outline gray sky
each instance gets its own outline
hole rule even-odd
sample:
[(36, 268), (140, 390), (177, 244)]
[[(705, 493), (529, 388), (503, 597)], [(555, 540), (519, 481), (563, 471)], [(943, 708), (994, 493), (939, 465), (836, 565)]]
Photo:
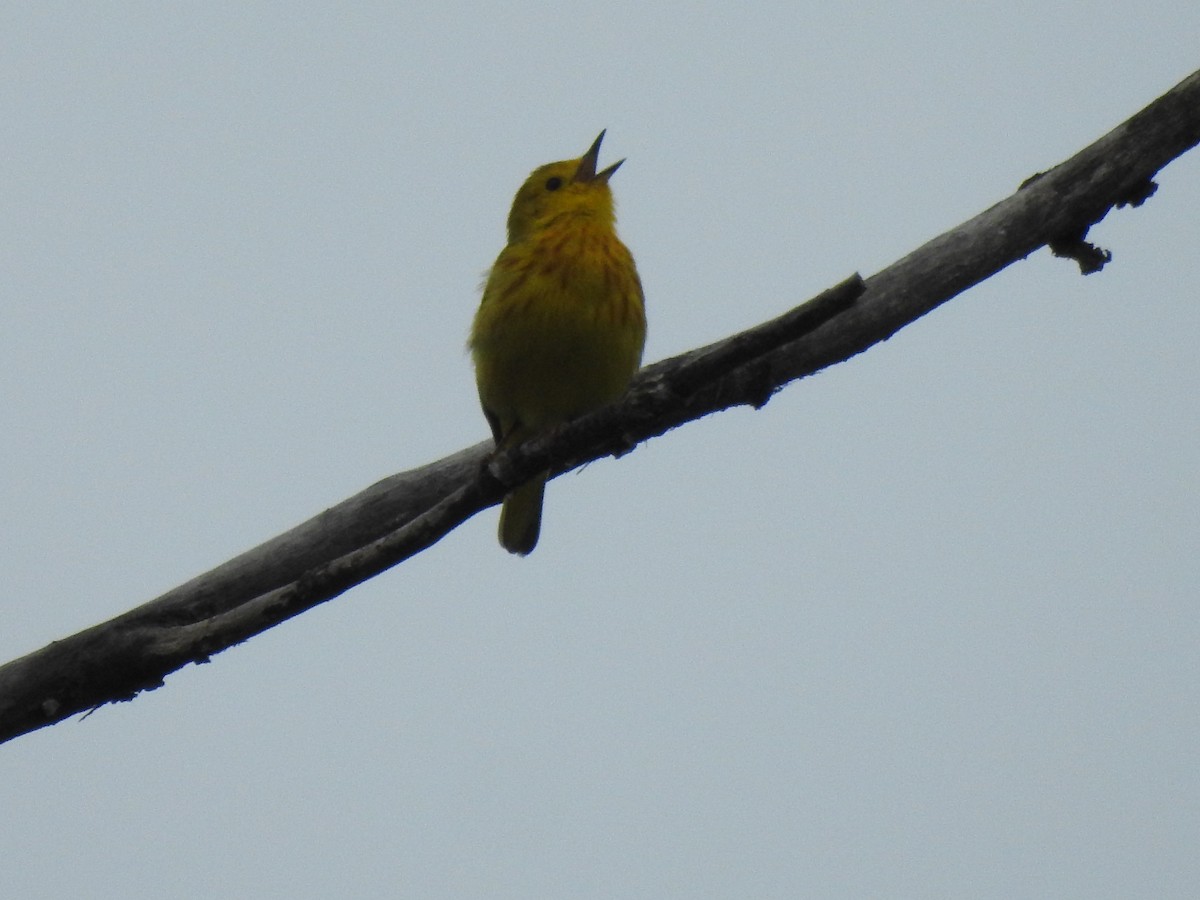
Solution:
[[(480, 515), (418, 559), (139, 698), (0, 747), (0, 848), (6, 897), (1195, 897), (1200, 889), (1200, 623), (1200, 302), (1200, 153), (1162, 171), (1157, 196), (1092, 231), (1115, 262), (1089, 279), (1043, 250), (856, 359), (791, 387), (761, 411), (720, 414), (551, 484), (541, 545), (528, 560), (512, 559), (495, 544), (495, 510)], [(856, 270), (869, 275), (1091, 142), (1199, 67), (1200, 6), (1193, 1), (1083, 4), (779, 4), (730, 12), (718, 4), (443, 4), (440, 12), (405, 11), (403, 4), (19, 4), (0, 14), (0, 225), (4, 602), (0, 655), (6, 661), (147, 600), (391, 473), (436, 459), (486, 436), (463, 341), (515, 189), (534, 165), (578, 154), (607, 126), (603, 163), (629, 157), (615, 181), (622, 235), (637, 257), (649, 303), (651, 361), (772, 316)]]

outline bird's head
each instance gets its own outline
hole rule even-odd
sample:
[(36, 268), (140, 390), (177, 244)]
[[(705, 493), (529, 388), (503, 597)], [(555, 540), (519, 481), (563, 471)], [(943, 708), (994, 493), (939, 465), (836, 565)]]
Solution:
[(534, 170), (517, 192), (508, 219), (509, 243), (525, 239), (541, 225), (562, 215), (577, 215), (593, 219), (602, 226), (611, 227), (615, 219), (612, 192), (607, 182), (624, 161), (623, 159), (597, 172), (598, 153), (606, 132), (602, 131), (585, 154), (580, 158), (549, 163)]

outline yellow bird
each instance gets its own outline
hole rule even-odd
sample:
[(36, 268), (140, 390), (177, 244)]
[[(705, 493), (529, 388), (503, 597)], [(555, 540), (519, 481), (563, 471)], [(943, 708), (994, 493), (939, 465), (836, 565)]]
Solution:
[[(621, 397), (641, 362), (646, 330), (643, 292), (631, 253), (616, 235), (614, 205), (609, 180), (624, 160), (596, 171), (603, 130), (583, 157), (546, 164), (534, 170), (516, 194), (507, 222), (508, 242), (490, 270), (469, 339), (480, 400), (498, 448), (507, 448)], [(504, 499), (499, 526), (499, 542), (510, 552), (526, 556), (538, 541), (546, 473), (514, 490)]]

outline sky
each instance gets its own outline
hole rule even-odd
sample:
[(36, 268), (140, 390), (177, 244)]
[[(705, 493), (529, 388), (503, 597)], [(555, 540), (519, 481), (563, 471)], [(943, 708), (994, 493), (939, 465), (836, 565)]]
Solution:
[[(792, 385), (764, 408), (715, 415), (551, 483), (540, 545), (527, 560), (508, 556), (495, 542), (496, 510), (478, 515), (421, 556), (138, 697), (0, 746), (0, 855), (6, 897), (648, 897), (1193, 898), (1200, 892), (1200, 551), (1200, 152), (1162, 170), (1146, 206), (1111, 214), (1090, 236), (1115, 258), (1095, 276), (1041, 250), (849, 362)], [(1198, 68), (1196, 2), (1094, 3), (606, 4), (217, 3), (10, 4), (0, 15), (0, 379), (3, 602), (0, 660), (10, 660), (147, 601), (389, 475), (450, 454), (487, 436), (464, 343), (483, 275), (502, 245), (510, 197), (535, 165), (578, 155), (607, 127), (601, 165), (628, 158), (614, 181), (621, 233), (637, 260), (648, 299), (650, 362), (768, 319), (856, 271), (869, 276), (1098, 138)]]

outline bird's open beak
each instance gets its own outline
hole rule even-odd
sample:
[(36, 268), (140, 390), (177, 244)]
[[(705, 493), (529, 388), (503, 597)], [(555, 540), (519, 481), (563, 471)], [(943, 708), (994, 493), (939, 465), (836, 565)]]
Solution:
[(607, 130), (602, 130), (589, 149), (582, 157), (573, 179), (574, 181), (587, 183), (597, 181), (605, 184), (622, 164), (624, 159), (618, 161), (600, 172), (595, 171), (601, 144)]

